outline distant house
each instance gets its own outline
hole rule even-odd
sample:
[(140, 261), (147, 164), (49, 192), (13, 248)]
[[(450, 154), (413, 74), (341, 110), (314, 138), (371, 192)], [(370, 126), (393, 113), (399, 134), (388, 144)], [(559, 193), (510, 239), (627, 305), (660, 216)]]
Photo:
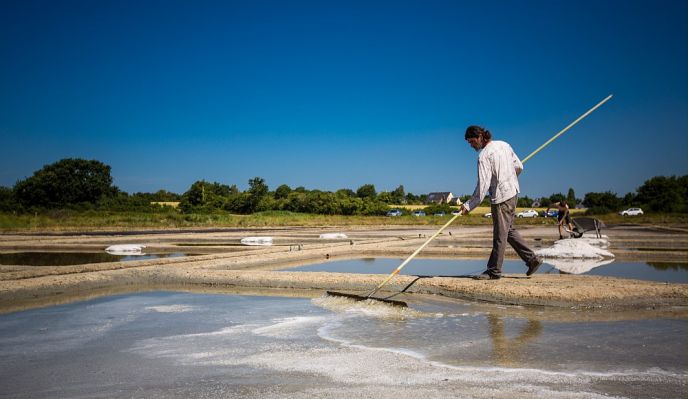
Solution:
[(460, 198), (458, 197), (453, 197), (449, 202), (450, 205), (458, 206), (462, 204), (462, 202)]
[(454, 197), (451, 192), (435, 192), (427, 194), (426, 204), (433, 204), (431, 203), (437, 204), (450, 203)]

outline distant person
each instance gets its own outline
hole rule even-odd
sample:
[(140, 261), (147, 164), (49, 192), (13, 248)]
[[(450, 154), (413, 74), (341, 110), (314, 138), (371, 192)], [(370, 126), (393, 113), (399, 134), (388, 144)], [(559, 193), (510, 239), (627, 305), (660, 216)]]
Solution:
[(517, 177), (523, 170), (523, 166), (509, 144), (503, 141), (493, 141), (491, 134), (487, 129), (477, 126), (469, 126), (465, 133), (465, 139), (472, 148), (479, 152), (478, 159), (478, 181), (472, 197), (465, 203), (461, 205), (461, 213), (466, 214), (477, 207), (489, 192), (491, 199), (491, 208), (493, 227), (493, 248), (487, 264), (487, 270), (473, 278), (481, 280), (492, 280), (501, 278), (504, 255), (507, 243), (511, 245), (528, 267), (526, 274), (529, 276), (536, 272), (543, 261), (528, 247), (520, 235), (513, 227), (519, 185)]
[[(568, 205), (566, 201), (562, 199), (562, 201), (551, 204), (552, 205), (546, 209), (546, 215), (548, 215), (551, 207), (556, 207), (558, 211), (557, 219), (558, 217), (558, 225), (559, 235), (560, 239), (563, 239), (562, 229), (567, 231), (569, 233), (573, 230), (573, 226), (571, 222), (570, 215), (570, 210)], [(568, 224), (567, 225), (568, 229), (564, 228), (564, 223)]]

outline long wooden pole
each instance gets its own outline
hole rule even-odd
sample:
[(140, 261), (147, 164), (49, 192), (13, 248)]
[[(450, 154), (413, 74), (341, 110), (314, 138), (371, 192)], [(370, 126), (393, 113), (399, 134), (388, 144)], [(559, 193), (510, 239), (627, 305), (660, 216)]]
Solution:
[[(416, 256), (435, 238), (444, 230), (458, 218), (461, 214), (455, 215), (427, 240), (405, 260), (380, 284), (376, 288), (365, 296), (370, 297), (373, 295), (385, 285), (396, 275), (402, 270), (404, 266), (410, 262)], [(556, 139), (606, 102), (612, 98), (611, 94), (579, 117), (566, 127), (559, 132), (522, 160), (524, 164), (532, 157), (547, 146)]]

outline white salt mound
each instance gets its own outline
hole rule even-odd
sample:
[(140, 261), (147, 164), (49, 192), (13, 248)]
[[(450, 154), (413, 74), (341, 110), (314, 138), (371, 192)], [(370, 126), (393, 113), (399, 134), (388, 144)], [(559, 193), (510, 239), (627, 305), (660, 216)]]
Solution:
[(244, 245), (255, 246), (269, 246), (273, 245), (273, 238), (271, 237), (248, 237), (241, 239), (240, 243)]
[(319, 238), (322, 239), (343, 239), (348, 238), (346, 234), (342, 233), (327, 233), (323, 234), (320, 234)]
[(552, 247), (537, 250), (536, 254), (545, 258), (562, 258), (585, 259), (594, 259), (613, 258), (615, 255), (603, 248), (608, 248), (608, 242), (604, 239), (595, 239), (581, 238), (579, 239), (564, 239), (556, 241)]
[(113, 245), (106, 248), (105, 251), (113, 255), (142, 255), (142, 249), (146, 247), (145, 245), (135, 244), (121, 244), (117, 245)]

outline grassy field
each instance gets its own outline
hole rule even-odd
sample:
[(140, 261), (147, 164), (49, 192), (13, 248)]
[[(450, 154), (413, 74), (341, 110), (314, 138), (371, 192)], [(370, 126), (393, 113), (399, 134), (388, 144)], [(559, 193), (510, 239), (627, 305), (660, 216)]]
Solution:
[[(278, 211), (263, 212), (250, 215), (236, 215), (224, 213), (214, 214), (181, 214), (175, 211), (156, 213), (89, 211), (85, 212), (63, 211), (55, 211), (43, 214), (27, 215), (0, 214), (0, 231), (5, 232), (58, 231), (157, 229), (240, 227), (318, 226), (380, 226), (391, 225), (428, 226), (441, 226), (450, 219), (452, 215), (441, 217), (432, 216), (416, 217), (409, 215), (398, 217), (374, 216), (351, 216), (306, 214)], [(688, 226), (688, 214), (654, 214), (632, 217), (624, 217), (614, 214), (595, 216), (609, 225), (629, 223), (647, 225)], [(459, 225), (491, 225), (491, 220), (482, 216), (489, 208), (478, 208), (469, 215), (458, 217), (454, 224)], [(539, 217), (534, 219), (520, 218), (516, 220), (516, 225), (555, 225), (556, 219)], [(576, 209), (574, 216), (581, 213)]]

